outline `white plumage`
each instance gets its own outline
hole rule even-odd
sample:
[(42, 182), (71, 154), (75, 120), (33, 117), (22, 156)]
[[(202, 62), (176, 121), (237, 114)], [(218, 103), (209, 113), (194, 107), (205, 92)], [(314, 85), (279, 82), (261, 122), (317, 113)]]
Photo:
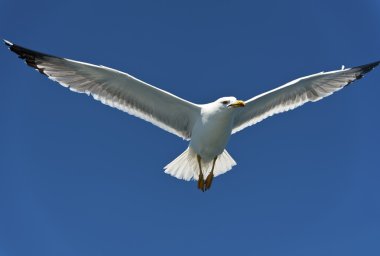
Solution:
[[(48, 77), (73, 91), (90, 95), (105, 104), (141, 118), (157, 126), (182, 138), (190, 141), (189, 147), (179, 156), (165, 167), (165, 172), (177, 178), (187, 180), (198, 180), (198, 187), (202, 190), (210, 188), (213, 177), (224, 173), (231, 169), (236, 163), (225, 149), (231, 134), (235, 133), (247, 127), (255, 124), (272, 115), (293, 109), (310, 101), (317, 101), (343, 88), (352, 82), (360, 78), (380, 63), (376, 62), (354, 68), (350, 68), (327, 72), (323, 72), (297, 79), (275, 89), (252, 98), (245, 102), (237, 100), (233, 97), (223, 97), (211, 103), (202, 105), (192, 103), (146, 83), (128, 74), (103, 66), (99, 66), (58, 57), (30, 50), (14, 44), (5, 40), (6, 45), (29, 65)], [(207, 176), (206, 185), (203, 184), (203, 175)]]
[[(179, 179), (187, 180), (188, 181), (193, 179), (198, 181), (199, 174), (199, 170), (196, 155), (197, 153), (189, 146), (185, 151), (170, 163), (164, 167), (166, 173), (171, 175)], [(223, 153), (218, 156), (218, 159), (215, 164), (214, 173), (215, 177), (220, 175), (232, 169), (232, 167), (236, 165), (236, 163), (225, 149)], [(212, 161), (204, 161), (203, 159), (202, 164), (203, 175), (207, 176), (211, 173)]]

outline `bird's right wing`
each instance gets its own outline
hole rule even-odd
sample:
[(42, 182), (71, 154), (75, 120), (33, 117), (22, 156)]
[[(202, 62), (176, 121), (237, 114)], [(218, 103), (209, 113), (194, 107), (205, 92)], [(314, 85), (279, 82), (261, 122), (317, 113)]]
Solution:
[(363, 75), (369, 72), (378, 65), (380, 62), (375, 62), (373, 63), (357, 67), (327, 72), (323, 72), (300, 78), (292, 81), (275, 89), (262, 94), (248, 100), (244, 108), (239, 108), (235, 118), (232, 133), (235, 133), (247, 127), (255, 124), (275, 114), (291, 110), (302, 105), (307, 102), (314, 102), (326, 97), (343, 88), (352, 82), (363, 77)]
[(87, 63), (57, 57), (27, 49), (5, 40), (6, 45), (30, 66), (34, 68), (51, 79), (76, 92), (88, 94), (105, 104), (123, 111), (143, 119), (167, 131), (177, 135), (185, 139), (190, 139), (192, 128), (200, 112), (199, 106), (146, 83), (128, 74), (103, 66), (94, 65)]

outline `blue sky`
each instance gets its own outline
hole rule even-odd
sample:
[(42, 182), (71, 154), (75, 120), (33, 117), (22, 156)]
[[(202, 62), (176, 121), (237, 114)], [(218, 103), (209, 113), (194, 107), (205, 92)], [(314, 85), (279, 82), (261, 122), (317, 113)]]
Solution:
[[(197, 190), (195, 182), (184, 182), (164, 174), (162, 168), (188, 147), (186, 142), (141, 120), (101, 104), (84, 95), (74, 93), (47, 79), (25, 65), (3, 46), (0, 50), (1, 63), (0, 140), (0, 256), (37, 255), (201, 255), (379, 255), (380, 219), (380, 148), (380, 100), (380, 69), (375, 70), (353, 85), (326, 99), (268, 119), (233, 136), (227, 149), (238, 164), (232, 171), (215, 179), (212, 189), (205, 194)], [(60, 56), (116, 68), (196, 103), (207, 103), (224, 95), (246, 99), (304, 75), (367, 63), (380, 59), (380, 1), (88, 1), (17, 1), (1, 0), (0, 5), (0, 36), (30, 48)]]

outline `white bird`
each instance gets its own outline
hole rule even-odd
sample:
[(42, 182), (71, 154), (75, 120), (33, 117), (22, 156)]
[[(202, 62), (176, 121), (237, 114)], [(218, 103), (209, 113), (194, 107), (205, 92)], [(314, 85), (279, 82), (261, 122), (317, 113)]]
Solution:
[(105, 104), (114, 107), (152, 123), (157, 126), (182, 138), (190, 141), (188, 148), (179, 156), (165, 167), (165, 172), (179, 179), (188, 180), (198, 180), (198, 188), (203, 191), (208, 190), (211, 186), (213, 178), (230, 170), (236, 163), (225, 149), (231, 135), (247, 127), (255, 124), (272, 115), (293, 109), (307, 102), (315, 102), (343, 88), (352, 82), (358, 79), (378, 65), (380, 61), (369, 64), (347, 69), (343, 67), (339, 70), (319, 73), (297, 79), (275, 89), (264, 93), (245, 101), (238, 100), (234, 97), (224, 97), (207, 104), (195, 104), (144, 82), (128, 74), (110, 68), (53, 56), (28, 49), (4, 40), (6, 45), (29, 65), (48, 77), (73, 91), (90, 95)]

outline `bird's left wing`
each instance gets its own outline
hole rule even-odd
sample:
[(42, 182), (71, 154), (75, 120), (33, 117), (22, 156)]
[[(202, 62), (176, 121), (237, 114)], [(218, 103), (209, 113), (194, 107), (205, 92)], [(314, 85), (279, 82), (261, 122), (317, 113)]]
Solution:
[(232, 133), (235, 133), (247, 127), (255, 124), (272, 115), (290, 110), (300, 106), (307, 102), (314, 102), (326, 97), (343, 88), (352, 82), (363, 77), (363, 75), (369, 72), (378, 65), (380, 62), (375, 62), (373, 63), (357, 67), (327, 72), (323, 72), (300, 78), (292, 81), (275, 89), (262, 94), (248, 100), (244, 108), (239, 108), (235, 118)]
[(200, 112), (199, 106), (146, 83), (128, 74), (103, 66), (94, 65), (87, 63), (57, 57), (30, 50), (14, 44), (5, 40), (6, 45), (29, 65), (48, 77), (73, 91), (90, 95), (105, 104), (123, 111), (152, 123), (165, 130), (186, 139), (190, 139), (192, 128)]

